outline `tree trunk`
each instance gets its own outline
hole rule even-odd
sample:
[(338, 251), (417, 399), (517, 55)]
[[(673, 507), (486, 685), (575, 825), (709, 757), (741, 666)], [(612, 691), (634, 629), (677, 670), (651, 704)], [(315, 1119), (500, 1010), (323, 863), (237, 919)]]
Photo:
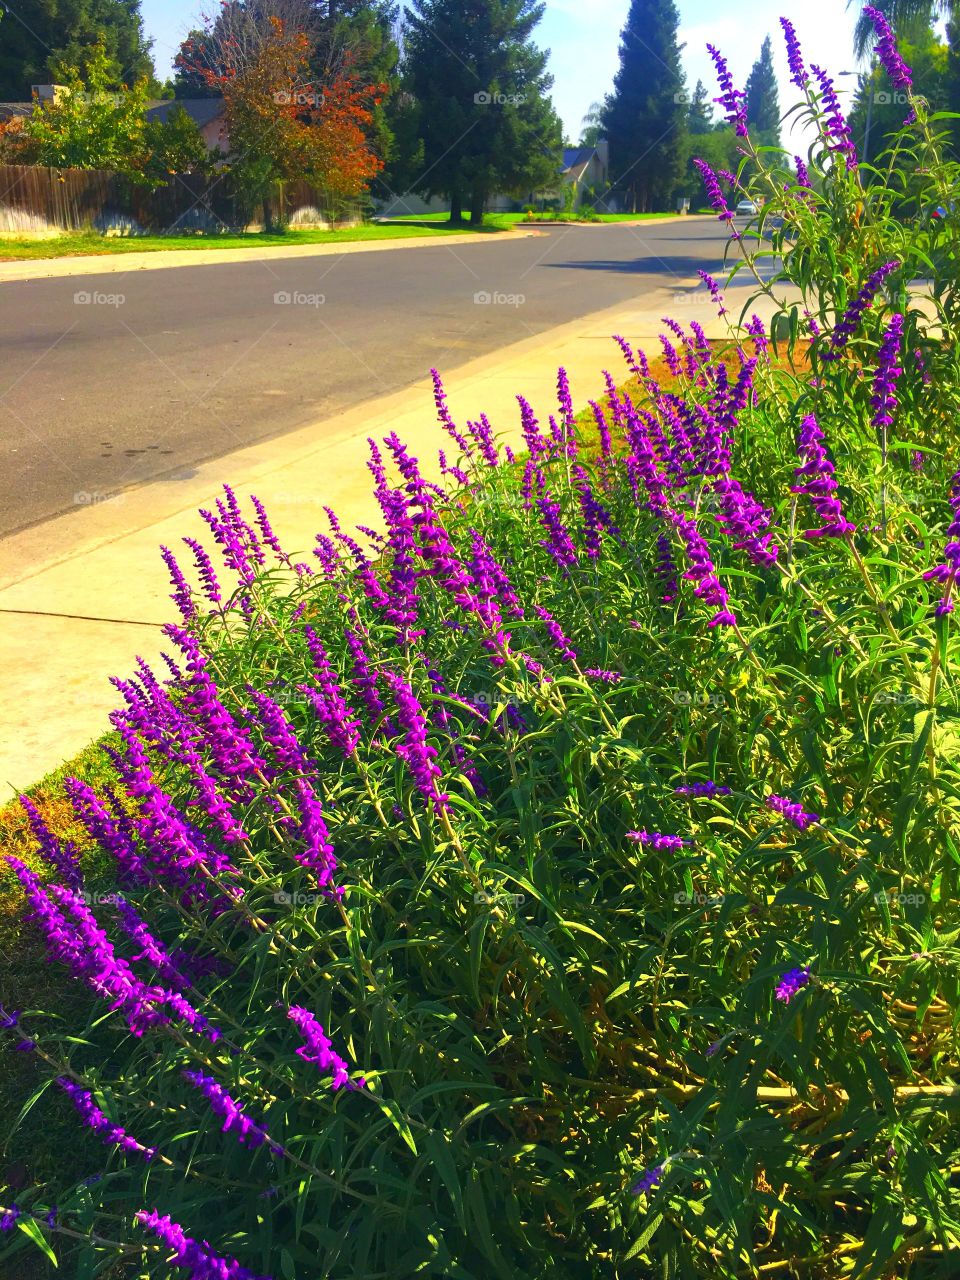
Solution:
[(458, 224), (462, 222), (462, 201), (459, 191), (453, 191), (450, 196), (450, 218), (449, 220), (451, 224)]
[(474, 192), (472, 197), (470, 223), (471, 226), (478, 226), (482, 225), (484, 213), (485, 197), (482, 193)]
[(269, 233), (272, 229), (272, 219), (269, 196), (264, 196), (262, 203), (262, 210), (263, 226), (264, 232)]

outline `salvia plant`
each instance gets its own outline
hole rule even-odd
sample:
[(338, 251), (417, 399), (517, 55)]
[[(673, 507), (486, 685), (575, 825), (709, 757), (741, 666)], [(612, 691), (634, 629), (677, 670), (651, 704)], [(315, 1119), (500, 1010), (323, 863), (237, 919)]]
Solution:
[[(920, 270), (934, 252), (955, 254), (955, 213), (933, 231), (923, 213), (956, 185), (920, 99), (893, 148), (917, 160), (900, 192), (884, 181), (902, 170), (860, 166), (825, 72), (809, 67), (785, 22), (792, 71), (818, 138), (795, 173), (752, 142), (719, 52), (724, 106), (739, 128), (762, 213), (732, 246), (765, 289), (782, 288), (792, 358), (786, 370), (754, 317), (718, 352), (697, 327), (666, 322), (666, 382), (620, 337), (632, 380), (577, 417), (565, 373), (547, 423), (520, 399), (526, 454), (514, 460), (486, 420), (456, 424), (436, 378), (438, 417), (451, 440), (438, 487), (395, 434), (369, 444), (381, 529), (346, 531), (332, 510), (307, 564), (288, 555), (259, 501), (248, 510), (229, 488), (205, 518), (212, 538), (164, 550), (180, 620), (166, 628), (165, 670), (117, 681), (117, 795), (67, 783), (76, 818), (114, 870), (97, 873), (28, 806), (40, 855), (7, 860), (52, 963), (89, 997), (87, 1025), (67, 1024), (56, 1010), (4, 1010), (3, 1035), (36, 1066), (37, 1088), (18, 1121), (27, 1126), (41, 1091), (74, 1117), (93, 1172), (80, 1183), (0, 1190), (0, 1239), (11, 1256), (39, 1247), (77, 1276), (300, 1277), (529, 1277), (954, 1276), (958, 1273), (958, 896), (960, 852), (955, 600), (960, 563), (960, 483), (954, 429), (959, 383), (955, 277)], [(881, 58), (909, 92), (909, 76), (876, 14)], [(775, 221), (776, 287), (759, 271)]]

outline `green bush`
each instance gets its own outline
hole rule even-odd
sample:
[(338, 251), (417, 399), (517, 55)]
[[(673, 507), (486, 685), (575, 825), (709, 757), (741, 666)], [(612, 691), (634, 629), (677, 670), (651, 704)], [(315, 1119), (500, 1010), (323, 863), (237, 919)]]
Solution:
[[(576, 424), (564, 373), (549, 432), (522, 402), (527, 457), (513, 466), (484, 421), (458, 429), (436, 384), (441, 420), (463, 456), (438, 492), (394, 435), (370, 459), (387, 535), (364, 550), (332, 520), (311, 568), (291, 563), (259, 508), (247, 514), (229, 489), (208, 521), (235, 586), (195, 548), (199, 587), (166, 555), (183, 624), (168, 629), (176, 670), (166, 687), (148, 671), (121, 685), (119, 768), (132, 814), (123, 820), (75, 787), (77, 810), (118, 858), (118, 879), (148, 932), (112, 897), (114, 881), (79, 874), (69, 850), (38, 831), (67, 888), (47, 889), (15, 866), (53, 951), (100, 996), (83, 1027), (41, 1010), (6, 1019), (37, 1065), (39, 1089), (61, 1076), (111, 1153), (99, 1181), (1, 1194), (9, 1252), (56, 1247), (78, 1277), (119, 1256), (140, 1275), (168, 1275), (170, 1254), (194, 1276), (251, 1274), (215, 1251), (275, 1277), (529, 1277), (952, 1276), (958, 1272), (957, 900), (960, 836), (954, 590), (960, 566), (960, 487), (954, 430), (960, 380), (954, 276), (921, 305), (908, 288), (932, 232), (893, 222), (881, 195), (868, 199), (821, 95), (807, 90), (823, 193), (813, 196), (759, 156), (760, 225), (777, 216), (796, 230), (782, 267), (807, 304), (780, 308), (791, 367), (771, 361), (764, 326), (752, 319), (720, 359), (694, 325), (662, 340), (676, 380), (665, 390), (623, 341), (636, 381)], [(950, 182), (920, 101), (896, 145), (917, 151), (914, 199), (929, 202)], [(792, 362), (805, 331), (810, 367)], [(954, 214), (936, 234), (956, 242)]]

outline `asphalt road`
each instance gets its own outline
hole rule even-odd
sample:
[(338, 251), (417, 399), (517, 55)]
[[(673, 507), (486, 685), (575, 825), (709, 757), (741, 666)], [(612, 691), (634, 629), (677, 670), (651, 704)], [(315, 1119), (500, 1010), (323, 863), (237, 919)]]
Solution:
[(634, 300), (658, 287), (682, 286), (699, 268), (720, 270), (725, 236), (718, 224), (700, 219), (686, 223), (544, 229), (538, 237), (465, 244), (338, 256), (248, 262), (0, 284), (0, 537), (148, 480), (188, 477), (195, 464), (301, 427), (375, 396), (408, 387), (435, 366), (446, 374), (472, 358), (596, 311)]

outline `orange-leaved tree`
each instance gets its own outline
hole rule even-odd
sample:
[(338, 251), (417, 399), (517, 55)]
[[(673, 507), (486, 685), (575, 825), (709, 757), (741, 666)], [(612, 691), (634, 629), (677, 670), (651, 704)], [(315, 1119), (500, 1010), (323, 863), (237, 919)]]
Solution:
[(216, 66), (200, 65), (193, 69), (224, 97), (233, 168), (248, 195), (263, 200), (265, 223), (270, 222), (268, 193), (276, 183), (303, 178), (337, 200), (361, 195), (384, 165), (372, 148), (368, 134), (375, 106), (381, 101), (386, 86), (363, 84), (345, 66), (322, 85), (308, 80), (310, 44), (305, 32), (287, 31), (279, 18), (271, 18), (269, 29), (253, 48), (225, 39), (217, 50)]

